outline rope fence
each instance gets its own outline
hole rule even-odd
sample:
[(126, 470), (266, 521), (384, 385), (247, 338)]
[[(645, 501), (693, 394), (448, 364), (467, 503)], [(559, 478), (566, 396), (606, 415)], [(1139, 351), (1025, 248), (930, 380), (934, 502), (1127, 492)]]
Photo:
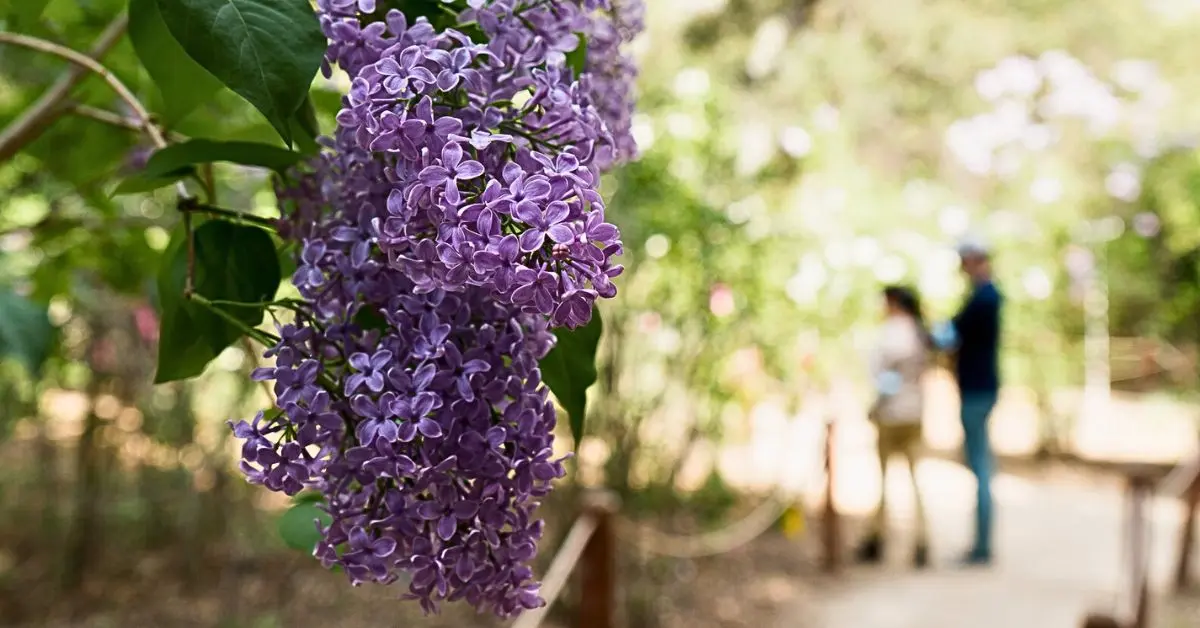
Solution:
[(750, 543), (771, 529), (793, 503), (783, 496), (771, 496), (741, 520), (725, 528), (697, 535), (674, 535), (661, 532), (646, 524), (624, 520), (620, 535), (645, 553), (681, 559), (691, 559), (718, 555), (735, 550)]
[[(664, 533), (648, 525), (619, 517), (619, 499), (612, 492), (594, 490), (584, 493), (580, 516), (575, 520), (545, 574), (542, 587), (543, 606), (524, 613), (513, 623), (513, 628), (536, 628), (540, 626), (578, 568), (580, 580), (580, 604), (574, 625), (580, 628), (611, 628), (615, 625), (617, 541), (622, 541), (647, 554), (683, 559), (691, 559), (719, 555), (745, 546), (769, 531), (796, 502), (783, 491), (770, 496), (739, 521), (715, 531), (693, 535), (679, 535)], [(840, 534), (839, 518), (833, 503), (833, 447), (834, 423), (827, 422), (823, 455), (825, 459), (825, 564), (829, 570), (836, 569)]]
[(674, 535), (661, 532), (647, 525), (618, 516), (618, 501), (611, 493), (596, 491), (585, 496), (581, 514), (572, 525), (543, 578), (542, 595), (546, 605), (525, 613), (513, 624), (513, 628), (538, 628), (546, 618), (552, 605), (561, 596), (577, 566), (581, 579), (579, 612), (576, 625), (582, 628), (610, 628), (614, 625), (613, 618), (616, 596), (615, 551), (617, 541), (623, 541), (644, 553), (680, 559), (691, 559), (717, 555), (732, 551), (748, 544), (769, 531), (791, 505), (791, 501), (782, 495), (770, 497), (741, 520), (722, 529), (698, 535)]

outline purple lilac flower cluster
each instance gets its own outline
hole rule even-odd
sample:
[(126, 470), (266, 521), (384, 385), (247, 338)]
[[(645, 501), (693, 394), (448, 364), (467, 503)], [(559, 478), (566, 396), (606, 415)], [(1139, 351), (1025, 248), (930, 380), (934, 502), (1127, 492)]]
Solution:
[[(476, 25), (488, 40), (483, 44), (452, 28), (437, 32), (423, 17), (410, 24), (403, 12), (392, 10), (380, 21), (361, 26), (365, 10), (375, 8), (372, 0), (327, 0), (323, 22), (333, 41), (326, 61), (346, 69), (354, 79), (345, 107), (338, 115), (339, 127), (351, 131), (354, 144), (386, 163), (391, 190), (379, 230), (379, 245), (391, 262), (415, 280), (419, 291), (476, 286), (528, 313), (550, 316), (553, 326), (576, 327), (587, 323), (595, 300), (616, 295), (612, 281), (623, 269), (612, 261), (621, 251), (618, 230), (605, 220), (604, 202), (598, 191), (601, 170), (632, 153), (628, 141), (617, 143), (593, 96), (601, 91), (631, 100), (630, 87), (608, 89), (621, 80), (631, 84), (632, 74), (613, 75), (621, 61), (601, 63), (592, 59), (621, 56), (621, 37), (607, 1), (557, 2), (501, 0), (469, 2), (459, 19)], [(580, 43), (579, 32), (604, 34), (589, 64), (606, 69), (605, 87), (597, 91), (590, 71), (576, 77), (565, 59)], [(628, 107), (605, 101), (616, 125), (628, 136)]]
[[(425, 17), (413, 20), (375, 0), (318, 0), (320, 16), (329, 41), (326, 71), (339, 66), (353, 78), (336, 129), (311, 171), (291, 174), (275, 190), (285, 214), (278, 231), (299, 249), (294, 284), (304, 299), (279, 331), (280, 341), (266, 352), (275, 365), (255, 371), (254, 378), (273, 382), (278, 408), (233, 426), (243, 443), (241, 467), (251, 482), (291, 495), (305, 489), (320, 491), (330, 520), (314, 553), (327, 566), (341, 566), (353, 583), (391, 583), (408, 574), (410, 596), (431, 612), (443, 601), (464, 600), (480, 610), (508, 616), (542, 604), (529, 562), (543, 530), (533, 511), (564, 471), (552, 448), (556, 417), (537, 364), (555, 343), (551, 328), (586, 324), (596, 298), (613, 296), (621, 245), (616, 227), (606, 222), (598, 186), (600, 171), (636, 152), (612, 131), (627, 126), (631, 91), (632, 71), (617, 57), (637, 24), (620, 18), (611, 0), (467, 0), (459, 21), (474, 23), (487, 42), (477, 42), (456, 29), (435, 29)], [(607, 71), (575, 77), (565, 62), (580, 32), (601, 42), (588, 50), (587, 66)], [(601, 81), (618, 97), (593, 98)]]

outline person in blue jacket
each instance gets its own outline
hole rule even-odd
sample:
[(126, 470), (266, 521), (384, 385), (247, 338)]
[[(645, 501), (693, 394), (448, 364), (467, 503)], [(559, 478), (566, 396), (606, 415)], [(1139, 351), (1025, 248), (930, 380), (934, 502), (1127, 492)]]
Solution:
[(985, 244), (975, 241), (961, 243), (958, 249), (962, 269), (970, 282), (970, 293), (961, 309), (950, 322), (950, 329), (956, 349), (955, 374), (961, 401), (961, 419), (964, 432), (964, 445), (966, 462), (977, 480), (975, 541), (962, 560), (969, 565), (986, 565), (992, 561), (993, 502), (990, 487), (994, 464), (988, 432), (989, 418), (997, 402), (1000, 384), (999, 359), (1003, 297), (992, 280), (991, 255)]

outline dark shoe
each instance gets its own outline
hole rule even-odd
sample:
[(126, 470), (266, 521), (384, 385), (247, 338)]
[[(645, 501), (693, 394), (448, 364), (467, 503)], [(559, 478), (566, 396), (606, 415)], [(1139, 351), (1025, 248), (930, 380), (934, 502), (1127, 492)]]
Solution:
[(916, 546), (913, 558), (914, 567), (918, 569), (923, 569), (927, 567), (929, 563), (929, 555), (928, 545), (924, 543), (920, 543)]
[(992, 557), (990, 552), (982, 552), (978, 550), (972, 550), (963, 556), (959, 561), (960, 567), (985, 567), (991, 565)]
[(855, 550), (855, 559), (857, 563), (864, 564), (876, 564), (882, 561), (883, 555), (883, 544), (882, 540), (879, 536), (873, 535), (864, 539)]

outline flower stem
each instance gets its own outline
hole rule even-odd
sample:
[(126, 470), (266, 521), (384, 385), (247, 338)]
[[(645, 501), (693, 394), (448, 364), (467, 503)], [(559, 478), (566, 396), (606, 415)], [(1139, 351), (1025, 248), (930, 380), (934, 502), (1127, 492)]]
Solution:
[(200, 213), (229, 219), (234, 222), (240, 222), (255, 225), (275, 232), (277, 219), (269, 218), (222, 208), (197, 202), (194, 198), (183, 198), (179, 203), (177, 208), (187, 216), (192, 213)]
[(215, 306), (235, 308), (257, 308), (280, 307), (291, 309), (302, 303), (294, 299), (286, 299), (269, 301), (251, 302), (244, 302), (227, 300), (211, 299), (207, 301)]
[(279, 338), (267, 332), (252, 327), (216, 305), (216, 303), (193, 291), (188, 298), (204, 307), (239, 330), (246, 336), (267, 346), (278, 344)]

